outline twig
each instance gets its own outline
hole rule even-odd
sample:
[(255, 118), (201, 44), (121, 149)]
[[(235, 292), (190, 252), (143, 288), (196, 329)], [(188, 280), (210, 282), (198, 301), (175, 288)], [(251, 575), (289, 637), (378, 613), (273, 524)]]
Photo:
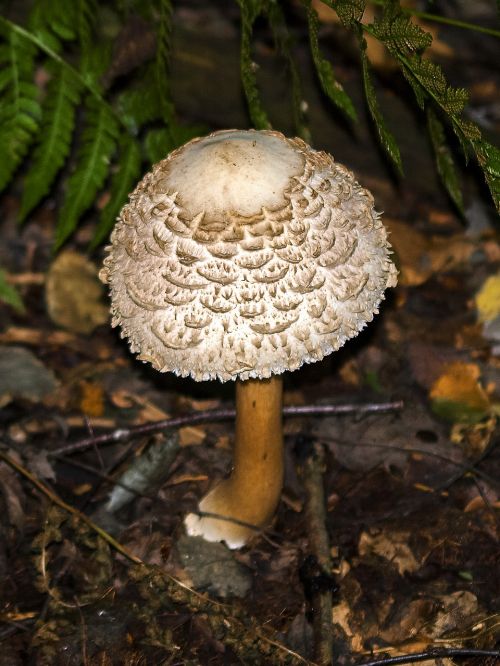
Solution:
[(440, 648), (423, 652), (400, 656), (385, 658), (378, 660), (372, 660), (368, 662), (362, 662), (355, 665), (358, 666), (399, 666), (403, 664), (411, 664), (438, 658), (456, 658), (479, 657), (491, 657), (500, 660), (500, 650), (463, 649), (449, 648)]
[[(121, 442), (128, 439), (158, 432), (163, 430), (210, 422), (229, 420), (234, 419), (236, 415), (235, 408), (223, 408), (197, 412), (128, 428), (119, 428), (109, 432), (83, 439), (48, 452), (48, 456), (64, 455), (85, 450), (91, 447), (105, 444)], [(401, 410), (403, 406), (403, 401), (393, 401), (395, 402), (358, 404), (285, 406), (283, 410), (283, 417), (318, 416), (338, 415), (355, 413), (364, 414)]]
[(323, 484), (323, 475), (325, 463), (323, 446), (317, 442), (311, 442), (306, 448), (310, 450), (302, 466), (304, 487), (307, 494), (305, 509), (309, 544), (317, 571), (308, 581), (310, 599), (312, 604), (314, 640), (314, 658), (320, 666), (328, 666), (332, 664), (333, 654), (332, 625), (332, 586), (330, 549), (326, 523), (325, 500)]

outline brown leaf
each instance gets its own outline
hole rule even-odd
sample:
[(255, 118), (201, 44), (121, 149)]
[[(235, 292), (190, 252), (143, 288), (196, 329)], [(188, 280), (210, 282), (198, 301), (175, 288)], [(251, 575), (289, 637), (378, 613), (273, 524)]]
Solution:
[(373, 553), (388, 560), (394, 564), (398, 570), (399, 574), (403, 575), (407, 572), (415, 572), (420, 568), (420, 564), (411, 550), (408, 543), (410, 535), (410, 532), (384, 532), (373, 535), (367, 532), (362, 532), (359, 541), (358, 548), (360, 556), (364, 556), (368, 554)]
[(46, 282), (46, 297), (48, 313), (52, 320), (60, 326), (76, 333), (89, 334), (98, 326), (107, 323), (109, 319), (109, 310), (103, 299), (104, 289), (97, 276), (97, 269), (94, 263), (84, 256), (73, 251), (65, 251), (60, 254), (50, 266)]

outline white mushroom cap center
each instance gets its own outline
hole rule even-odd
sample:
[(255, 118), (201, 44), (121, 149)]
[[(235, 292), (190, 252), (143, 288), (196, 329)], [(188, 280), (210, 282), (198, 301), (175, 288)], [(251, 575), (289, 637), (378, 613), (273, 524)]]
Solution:
[(183, 208), (185, 213), (193, 217), (203, 211), (208, 219), (223, 219), (232, 212), (247, 217), (260, 212), (262, 208), (273, 210), (284, 207), (285, 203), (284, 192), (289, 188), (291, 176), (301, 174), (304, 167), (304, 158), (280, 138), (272, 135), (254, 132), (224, 131), (216, 134), (203, 141), (190, 144), (175, 160), (175, 168), (170, 169), (164, 181), (167, 190), (179, 193), (176, 200)]

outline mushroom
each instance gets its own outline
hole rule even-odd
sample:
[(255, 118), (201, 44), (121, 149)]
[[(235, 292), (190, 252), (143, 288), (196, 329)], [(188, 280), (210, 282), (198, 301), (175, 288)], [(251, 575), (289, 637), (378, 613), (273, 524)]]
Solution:
[(121, 336), (129, 340), (131, 351), (158, 370), (197, 380), (236, 380), (236, 429), (232, 475), (209, 492), (199, 504), (199, 513), (186, 516), (187, 533), (213, 541), (225, 541), (230, 548), (242, 547), (257, 531), (269, 525), (279, 501), (283, 480), (282, 373), (322, 359), (356, 335), (377, 312), (386, 287), (395, 286), (397, 272), (391, 260), (386, 231), (374, 209), (372, 195), (355, 181), (352, 173), (326, 153), (312, 149), (299, 138), (289, 139), (276, 131), (226, 130), (193, 140), (168, 155), (146, 175), (131, 194), (112, 233), (100, 278), (110, 286), (113, 326), (121, 326)]

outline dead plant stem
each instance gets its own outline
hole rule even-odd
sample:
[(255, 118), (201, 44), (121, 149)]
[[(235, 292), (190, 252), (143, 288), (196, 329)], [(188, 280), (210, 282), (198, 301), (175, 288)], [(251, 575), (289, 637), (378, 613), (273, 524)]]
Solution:
[[(308, 537), (311, 553), (319, 570), (319, 577), (324, 576), (324, 581), (329, 581), (331, 577), (331, 562), (329, 541), (326, 524), (325, 498), (323, 484), (323, 476), (325, 465), (324, 448), (319, 442), (314, 442), (311, 453), (306, 459), (303, 465), (303, 481), (307, 496), (305, 509), (308, 532)], [(317, 663), (321, 666), (329, 666), (333, 664), (332, 613), (332, 587), (327, 584), (318, 586), (312, 592), (313, 627), (314, 637), (314, 656)]]

